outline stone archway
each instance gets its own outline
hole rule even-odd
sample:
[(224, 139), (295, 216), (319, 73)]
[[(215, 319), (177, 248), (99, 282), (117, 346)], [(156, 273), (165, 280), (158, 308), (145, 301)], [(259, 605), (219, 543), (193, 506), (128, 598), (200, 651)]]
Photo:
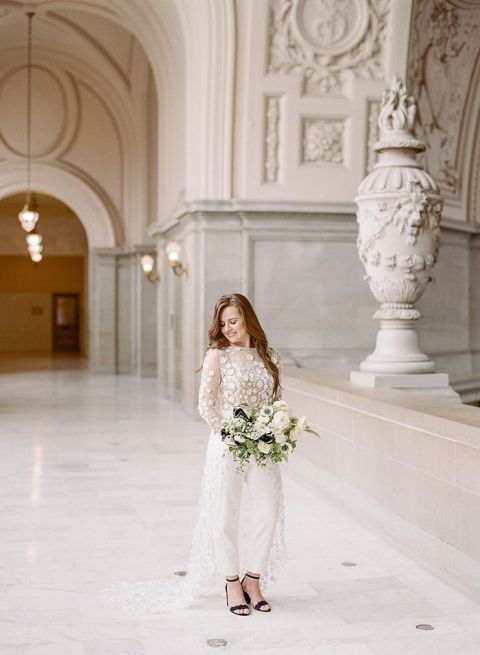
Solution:
[[(61, 200), (75, 212), (85, 229), (90, 249), (115, 247), (121, 239), (121, 224), (97, 191), (79, 177), (51, 163), (46, 162), (32, 166), (32, 189), (52, 196)], [(0, 199), (25, 190), (25, 165), (17, 161), (0, 164)]]

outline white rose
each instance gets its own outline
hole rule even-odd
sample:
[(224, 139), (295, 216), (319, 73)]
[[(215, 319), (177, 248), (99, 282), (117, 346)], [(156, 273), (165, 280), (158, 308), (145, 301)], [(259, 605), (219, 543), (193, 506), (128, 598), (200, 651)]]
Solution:
[(273, 407), (277, 410), (279, 410), (281, 409), (289, 413), (289, 408), (288, 404), (284, 401), (282, 400), (278, 400), (273, 403)]
[(284, 444), (287, 440), (287, 439), (286, 435), (282, 432), (278, 433), (275, 433), (275, 439), (276, 443), (280, 444)]
[(261, 440), (258, 444), (258, 448), (262, 454), (267, 454), (270, 452), (271, 448), (271, 444), (266, 443), (262, 441)]
[(273, 421), (275, 427), (281, 430), (285, 429), (289, 426), (290, 422), (290, 418), (287, 412), (281, 410), (276, 412), (274, 416)]

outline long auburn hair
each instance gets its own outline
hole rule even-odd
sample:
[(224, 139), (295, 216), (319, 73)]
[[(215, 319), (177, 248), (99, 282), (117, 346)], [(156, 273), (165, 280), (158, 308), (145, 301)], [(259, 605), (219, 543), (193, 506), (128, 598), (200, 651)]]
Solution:
[(273, 377), (274, 385), (273, 392), (274, 398), (278, 395), (280, 388), (280, 375), (278, 367), (272, 360), (271, 355), (272, 351), (269, 347), (266, 335), (249, 300), (241, 294), (237, 293), (221, 296), (215, 306), (212, 322), (208, 333), (209, 347), (223, 349), (229, 347), (231, 344), (222, 332), (220, 321), (222, 311), (228, 306), (232, 306), (237, 307), (242, 317), (249, 335), (251, 346), (255, 348), (259, 356)]

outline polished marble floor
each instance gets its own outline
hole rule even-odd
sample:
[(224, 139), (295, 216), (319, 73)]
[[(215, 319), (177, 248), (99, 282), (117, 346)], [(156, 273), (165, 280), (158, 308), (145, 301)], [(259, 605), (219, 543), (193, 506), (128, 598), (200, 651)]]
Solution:
[[(207, 434), (206, 426), (187, 417), (178, 405), (160, 398), (155, 380), (91, 375), (74, 360), (0, 360), (0, 655), (193, 655), (217, 651), (263, 655), (478, 655), (480, 651), (480, 607), (421, 568), (323, 498), (312, 495), (285, 474), (289, 560), (283, 578), (269, 596), (274, 612), (240, 619), (227, 612), (222, 598), (204, 600), (190, 609), (158, 616), (137, 616), (104, 604), (100, 592), (114, 582), (158, 578), (186, 566)], [(426, 632), (415, 628), (419, 624), (431, 624), (435, 629)], [(210, 639), (225, 639), (225, 646), (208, 645)]]

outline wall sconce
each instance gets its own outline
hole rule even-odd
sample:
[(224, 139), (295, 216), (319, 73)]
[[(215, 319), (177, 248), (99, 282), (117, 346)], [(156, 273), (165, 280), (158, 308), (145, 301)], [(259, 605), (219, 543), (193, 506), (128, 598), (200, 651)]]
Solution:
[(166, 246), (166, 251), (170, 265), (176, 275), (181, 275), (188, 272), (187, 267), (183, 265), (179, 258), (180, 256), (180, 248), (179, 244), (173, 241)]
[(156, 271), (154, 270), (155, 266), (155, 262), (154, 258), (150, 255), (146, 254), (141, 257), (140, 262), (143, 273), (147, 280), (153, 283), (157, 283), (160, 281), (160, 277)]

